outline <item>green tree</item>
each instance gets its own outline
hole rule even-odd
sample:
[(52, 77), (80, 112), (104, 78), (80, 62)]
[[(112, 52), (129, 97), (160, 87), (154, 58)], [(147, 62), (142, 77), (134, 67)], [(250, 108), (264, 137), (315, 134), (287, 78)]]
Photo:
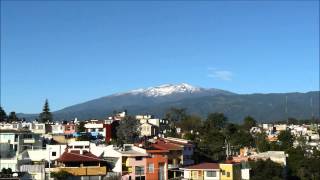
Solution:
[(286, 153), (288, 153), (287, 164), (289, 168), (289, 176), (292, 177), (296, 176), (297, 178), (297, 173), (301, 165), (300, 166), (301, 161), (305, 158), (304, 156), (304, 152), (302, 148), (300, 147), (296, 147), (298, 148), (292, 148), (288, 149)]
[(175, 125), (185, 119), (187, 115), (186, 113), (186, 109), (182, 108), (176, 108), (172, 107), (166, 114), (165, 120), (166, 118), (169, 122), (170, 126), (174, 127)]
[(11, 122), (18, 121), (19, 120), (15, 112), (13, 111), (12, 113), (11, 111), (8, 117), (8, 121)]
[(178, 128), (179, 126), (183, 132), (187, 132), (188, 133), (192, 131), (194, 132), (199, 131), (202, 126), (202, 122), (201, 117), (194, 115), (187, 115), (186, 117), (181, 120), (178, 124)]
[(243, 121), (243, 125), (242, 125), (244, 129), (244, 130), (249, 131), (250, 131), (251, 128), (255, 126), (256, 126), (257, 122), (256, 121), (253, 117), (249, 116), (245, 117)]
[(77, 129), (79, 133), (81, 132), (85, 132), (85, 122), (83, 121), (82, 120), (79, 124), (78, 128)]
[(217, 130), (216, 130), (212, 129), (214, 130), (203, 132), (201, 132), (201, 140), (198, 145), (199, 148), (201, 152), (213, 160), (221, 160), (225, 158), (224, 145), (225, 147), (225, 137), (222, 133)]
[(205, 130), (215, 129), (220, 130), (225, 127), (226, 124), (228, 120), (227, 121), (227, 117), (225, 117), (223, 113), (210, 113), (207, 118), (207, 119), (204, 123)]
[(124, 144), (131, 143), (135, 143), (137, 140), (139, 136), (139, 122), (134, 118), (130, 116), (127, 116), (127, 117), (120, 121), (120, 123), (117, 129), (117, 145), (121, 146)]
[(7, 121), (7, 115), (3, 108), (0, 106), (0, 122), (4, 122)]
[(257, 148), (259, 152), (263, 152), (271, 150), (270, 149), (270, 145), (266, 139), (266, 134), (264, 133), (260, 133), (256, 135), (255, 139), (255, 143)]
[(289, 179), (313, 180), (316, 180), (320, 179), (320, 173), (319, 169), (320, 165), (320, 156), (319, 152), (315, 149), (313, 150), (313, 154), (311, 155), (305, 155), (305, 150), (301, 147), (297, 146), (299, 147), (293, 148), (291, 148), (287, 149), (286, 153), (288, 153), (287, 163), (289, 175)]
[(172, 137), (179, 137), (179, 136), (176, 131), (177, 125), (186, 119), (187, 115), (186, 113), (186, 109), (182, 108), (178, 108), (172, 107), (167, 112), (165, 116), (165, 119), (168, 120), (169, 123), (168, 124), (165, 128), (166, 130), (165, 136)]
[(251, 168), (250, 175), (250, 179), (255, 180), (263, 180), (267, 179), (274, 180), (279, 180), (284, 179), (283, 174), (284, 168), (280, 165), (274, 162), (269, 159), (265, 160), (267, 161), (260, 160), (256, 161), (252, 161), (249, 163)]
[(286, 150), (292, 147), (293, 145), (294, 138), (290, 131), (288, 130), (284, 131), (281, 131), (279, 135), (278, 136), (278, 140), (279, 140), (281, 144), (281, 148), (282, 150)]
[(297, 119), (290, 117), (288, 119), (288, 124), (298, 124), (299, 122)]
[(51, 173), (51, 177), (52, 177), (56, 180), (63, 180), (67, 179), (67, 178), (72, 176), (72, 174), (66, 171), (62, 170), (61, 170), (57, 172), (53, 172)]
[(171, 126), (170, 126), (166, 128), (165, 136), (167, 137), (171, 137), (180, 138), (180, 137), (177, 132), (175, 127)]
[(249, 132), (242, 130), (240, 130), (235, 133), (231, 135), (230, 140), (231, 141), (229, 141), (231, 145), (239, 148), (246, 147), (253, 147), (255, 146), (255, 142), (253, 137), (252, 136)]
[(320, 159), (319, 159), (306, 158), (301, 161), (300, 166), (297, 173), (298, 177), (303, 180), (319, 180), (320, 178)]
[(6, 168), (2, 168), (1, 173), (6, 174), (12, 174), (12, 169), (11, 168), (7, 168), (6, 170)]
[(39, 118), (40, 122), (44, 123), (51, 122), (52, 122), (52, 115), (49, 108), (49, 104), (47, 99), (46, 99), (43, 109), (42, 113), (40, 113)]

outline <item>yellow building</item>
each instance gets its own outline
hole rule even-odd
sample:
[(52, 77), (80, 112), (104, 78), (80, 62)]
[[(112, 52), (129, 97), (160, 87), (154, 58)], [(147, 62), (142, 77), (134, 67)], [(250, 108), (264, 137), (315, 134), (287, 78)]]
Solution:
[(220, 172), (220, 179), (223, 180), (241, 180), (241, 171), (240, 164), (228, 163), (221, 163), (219, 164)]

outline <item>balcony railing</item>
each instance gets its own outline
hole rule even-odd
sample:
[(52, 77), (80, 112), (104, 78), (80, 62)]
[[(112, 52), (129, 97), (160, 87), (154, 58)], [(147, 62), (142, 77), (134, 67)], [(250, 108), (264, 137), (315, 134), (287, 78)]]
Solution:
[(24, 139), (23, 142), (26, 143), (30, 144), (35, 143), (35, 139), (33, 138), (27, 138), (29, 139)]
[[(50, 171), (53, 172), (57, 172), (61, 170), (68, 172), (74, 175), (75, 176), (81, 176), (98, 175), (106, 175), (107, 172), (106, 167), (59, 167), (55, 168), (51, 168)], [(47, 169), (46, 167), (46, 171), (49, 171), (48, 167)]]
[(179, 164), (168, 164), (168, 169), (170, 169), (179, 168)]

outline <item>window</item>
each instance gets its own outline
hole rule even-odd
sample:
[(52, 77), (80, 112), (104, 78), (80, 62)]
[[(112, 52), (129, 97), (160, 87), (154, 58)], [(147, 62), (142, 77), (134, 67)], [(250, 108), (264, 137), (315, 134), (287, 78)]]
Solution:
[(225, 175), (225, 170), (222, 170), (222, 175)]
[(137, 161), (141, 161), (142, 159), (142, 157), (135, 157), (136, 162)]
[(51, 152), (52, 157), (53, 156), (56, 156), (56, 152)]
[(144, 173), (144, 167), (142, 166), (135, 166), (135, 174), (138, 175), (143, 175)]
[(40, 130), (44, 129), (43, 126), (44, 125), (38, 125), (38, 129)]
[(22, 136), (26, 139), (31, 139), (32, 137), (32, 135), (30, 134), (25, 134)]
[(230, 172), (227, 172), (227, 177), (230, 177)]
[(137, 177), (136, 175), (135, 180), (145, 180), (145, 176), (139, 176)]
[(207, 171), (206, 173), (207, 177), (216, 177), (216, 171)]
[(89, 148), (89, 146), (85, 146), (85, 148)]
[(149, 173), (153, 173), (154, 171), (154, 165), (155, 164), (152, 163), (148, 164), (148, 171)]

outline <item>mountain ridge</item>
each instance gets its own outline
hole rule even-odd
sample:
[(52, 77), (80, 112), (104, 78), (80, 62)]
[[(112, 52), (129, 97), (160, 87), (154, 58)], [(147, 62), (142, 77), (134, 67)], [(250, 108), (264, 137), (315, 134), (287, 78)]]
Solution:
[[(220, 89), (195, 87), (186, 83), (168, 84), (152, 87), (133, 90), (126, 92), (113, 94), (63, 108), (53, 112), (54, 118), (57, 120), (72, 119), (76, 117), (81, 120), (93, 118), (104, 118), (115, 110), (117, 111), (127, 109), (130, 114), (150, 113), (163, 118), (165, 111), (172, 107), (176, 107), (187, 108), (188, 112), (204, 117), (211, 112), (224, 112), (233, 121), (239, 122), (245, 115), (255, 115), (259, 120), (268, 121), (277, 120), (285, 118), (283, 113), (279, 113), (284, 109), (284, 98), (288, 96), (288, 104), (295, 105), (288, 115), (293, 115), (302, 118), (307, 118), (307, 114), (312, 112), (308, 109), (308, 102), (310, 95), (314, 97), (314, 106), (318, 108), (315, 113), (319, 118), (319, 91), (313, 91), (305, 93), (300, 93), (296, 92), (290, 93), (271, 93), (265, 94), (261, 93), (247, 94), (238, 94)], [(29, 120), (38, 116), (34, 114), (17, 114), (21, 117), (25, 117)], [(298, 100), (295, 96), (299, 96)], [(265, 105), (269, 103), (269, 107)], [(299, 114), (299, 111), (304, 112)], [(277, 107), (276, 110), (273, 106)]]

